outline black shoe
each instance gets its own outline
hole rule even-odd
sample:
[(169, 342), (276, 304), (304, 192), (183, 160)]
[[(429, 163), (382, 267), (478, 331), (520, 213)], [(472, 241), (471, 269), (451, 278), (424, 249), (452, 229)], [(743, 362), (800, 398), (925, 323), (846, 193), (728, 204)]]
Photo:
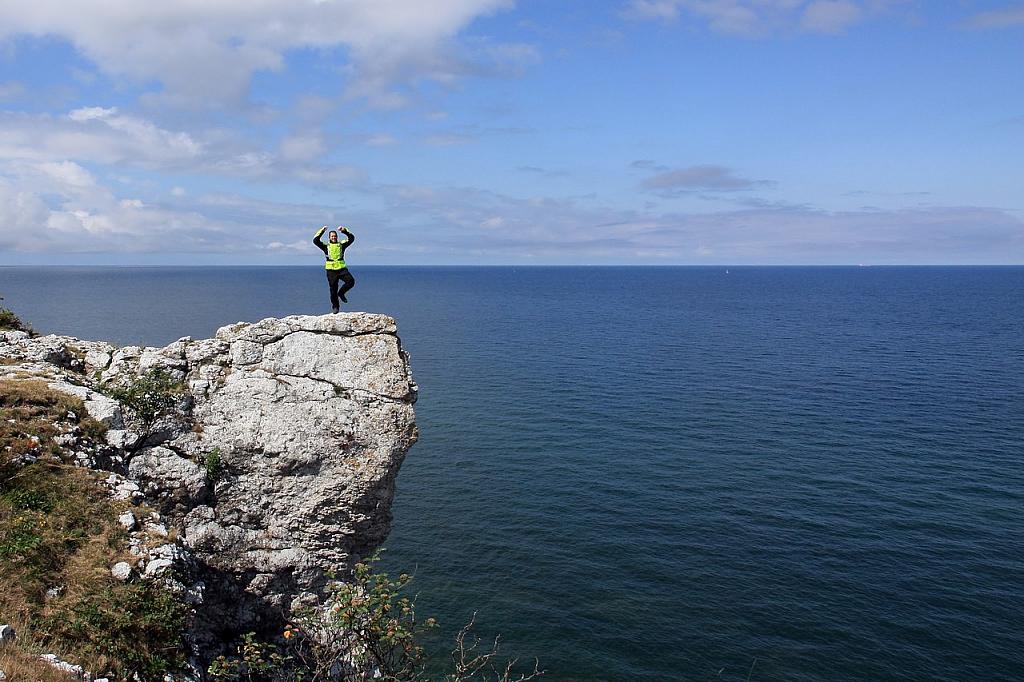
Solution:
[(339, 313), (339, 308), (337, 307), (333, 307), (332, 309), (332, 313), (336, 314)]
[(348, 303), (348, 300), (345, 294), (339, 294), (339, 297), (342, 302)]

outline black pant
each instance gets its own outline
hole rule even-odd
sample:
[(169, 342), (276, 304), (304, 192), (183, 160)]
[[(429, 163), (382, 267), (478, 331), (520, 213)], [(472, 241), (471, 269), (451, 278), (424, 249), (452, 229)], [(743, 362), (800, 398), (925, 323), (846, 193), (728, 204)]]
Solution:
[[(339, 307), (339, 295), (342, 296), (355, 285), (355, 280), (347, 268), (337, 269), (338, 270), (327, 269), (326, 272), (329, 288), (332, 309), (337, 310)], [(339, 290), (339, 280), (342, 280), (344, 283)]]

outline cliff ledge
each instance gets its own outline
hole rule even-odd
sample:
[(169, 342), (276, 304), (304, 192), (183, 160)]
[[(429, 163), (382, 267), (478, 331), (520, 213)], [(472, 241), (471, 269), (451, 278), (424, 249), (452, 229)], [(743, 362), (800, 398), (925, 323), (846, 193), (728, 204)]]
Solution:
[[(127, 347), (54, 335), (35, 337), (20, 331), (0, 332), (0, 379), (45, 381), (50, 387), (82, 398), (89, 415), (106, 425), (106, 447), (69, 453), (80, 466), (109, 471), (107, 481), (112, 496), (143, 504), (158, 511), (169, 538), (159, 551), (141, 552), (134, 570), (140, 576), (174, 575), (196, 606), (191, 635), (197, 655), (206, 646), (285, 615), (294, 604), (322, 588), (324, 569), (344, 570), (379, 546), (389, 533), (396, 473), (417, 435), (413, 407), (418, 392), (392, 318), (379, 314), (347, 313), (323, 316), (296, 316), (223, 326), (212, 339), (183, 338), (163, 348)], [(110, 396), (156, 368), (181, 386), (175, 407), (150, 424)]]

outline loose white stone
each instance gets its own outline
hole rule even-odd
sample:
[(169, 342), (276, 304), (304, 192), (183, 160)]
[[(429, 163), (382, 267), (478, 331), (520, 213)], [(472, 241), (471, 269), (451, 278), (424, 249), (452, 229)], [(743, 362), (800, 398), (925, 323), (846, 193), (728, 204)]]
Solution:
[(118, 516), (118, 523), (127, 530), (130, 531), (136, 529), (137, 521), (133, 513), (129, 510)]
[(82, 679), (85, 673), (83, 666), (76, 665), (63, 661), (53, 654), (44, 654), (39, 657), (54, 668), (72, 676), (76, 679)]
[(111, 569), (111, 576), (120, 581), (126, 581), (131, 577), (132, 569), (130, 565), (126, 562), (117, 562)]
[(173, 566), (173, 561), (166, 559), (156, 559), (146, 563), (143, 573), (145, 577), (150, 578), (161, 575)]

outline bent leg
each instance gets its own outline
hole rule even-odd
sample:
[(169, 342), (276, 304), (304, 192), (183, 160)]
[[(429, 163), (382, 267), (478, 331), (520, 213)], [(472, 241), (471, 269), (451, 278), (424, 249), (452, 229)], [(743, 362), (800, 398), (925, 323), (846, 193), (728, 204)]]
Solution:
[(342, 300), (347, 302), (345, 295), (349, 290), (353, 288), (355, 284), (355, 280), (347, 268), (340, 270), (340, 276), (343, 282), (343, 284), (339, 292), (339, 294)]
[(326, 270), (326, 274), (328, 283), (332, 310), (337, 311), (339, 308), (339, 299), (338, 286), (339, 278), (337, 270)]

